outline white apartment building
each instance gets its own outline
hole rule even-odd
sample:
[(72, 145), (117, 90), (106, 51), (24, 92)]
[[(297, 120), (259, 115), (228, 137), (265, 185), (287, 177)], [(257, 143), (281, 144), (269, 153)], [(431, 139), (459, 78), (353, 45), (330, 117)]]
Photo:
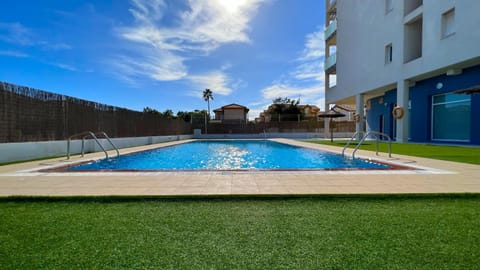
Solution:
[(397, 141), (462, 143), (467, 144), (480, 144), (480, 44), (480, 0), (326, 0), (326, 28), (325, 33), (326, 55), (325, 63), (326, 91), (326, 109), (331, 104), (355, 104), (358, 116), (357, 131), (364, 128), (388, 134)]

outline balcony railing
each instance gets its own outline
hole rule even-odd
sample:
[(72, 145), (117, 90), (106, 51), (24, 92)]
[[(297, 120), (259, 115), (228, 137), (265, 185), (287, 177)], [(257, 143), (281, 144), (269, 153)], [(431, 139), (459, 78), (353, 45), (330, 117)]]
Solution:
[(326, 42), (328, 40), (336, 33), (337, 29), (337, 20), (334, 20), (329, 24), (324, 33), (324, 38)]
[(336, 66), (336, 53), (335, 53), (331, 55), (330, 56), (325, 58), (325, 64), (324, 62), (325, 71), (329, 71), (334, 69)]

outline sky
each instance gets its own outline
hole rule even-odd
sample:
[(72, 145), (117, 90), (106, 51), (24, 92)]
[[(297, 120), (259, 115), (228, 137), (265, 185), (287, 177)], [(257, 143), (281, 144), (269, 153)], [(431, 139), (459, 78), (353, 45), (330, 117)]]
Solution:
[(147, 106), (162, 112), (170, 108), (174, 112), (206, 109), (207, 105), (202, 96), (203, 89), (212, 89), (214, 99), (210, 103), (212, 110), (231, 103), (242, 104), (250, 109), (249, 118), (253, 119), (270, 105), (276, 97), (300, 98), (301, 104), (314, 104), (324, 109), (324, 43), (323, 38), (325, 5), (323, 0), (93, 0), (89, 1), (75, 0), (64, 1), (52, 0), (2, 0), (2, 15), (0, 19), (0, 81), (26, 86), (106, 104), (140, 111)]

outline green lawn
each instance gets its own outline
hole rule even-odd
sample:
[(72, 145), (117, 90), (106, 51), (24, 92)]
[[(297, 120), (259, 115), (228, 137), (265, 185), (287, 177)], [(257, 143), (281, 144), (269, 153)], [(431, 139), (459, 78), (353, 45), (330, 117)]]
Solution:
[(465, 196), (421, 197), (356, 197), (349, 198), (331, 197), (282, 199), (267, 199), (131, 200), (87, 199), (56, 201), (42, 201), (0, 200), (0, 264), (2, 269), (436, 269), (478, 269), (480, 260), (480, 195)]
[[(397, 154), (421, 157), (466, 163), (476, 164), (480, 165), (480, 147), (458, 146), (447, 146), (423, 144), (399, 143), (393, 143), (391, 148), (392, 154)], [(346, 145), (347, 141), (334, 141), (332, 144), (330, 141), (322, 140), (309, 140), (308, 142), (343, 147)], [(375, 142), (370, 141), (362, 144), (360, 150), (366, 150), (375, 151)], [(388, 143), (380, 142), (379, 145), (379, 152), (383, 152), (388, 153)], [(350, 148), (354, 148), (357, 146), (357, 142), (355, 141), (351, 143)]]

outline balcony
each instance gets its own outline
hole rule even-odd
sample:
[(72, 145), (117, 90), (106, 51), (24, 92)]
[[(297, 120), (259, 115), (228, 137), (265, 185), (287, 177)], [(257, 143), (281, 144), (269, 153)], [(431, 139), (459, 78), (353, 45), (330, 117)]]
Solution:
[(423, 5), (423, 0), (405, 0), (404, 3), (404, 16), (410, 15), (409, 14), (417, 9)]
[(337, 0), (327, 0), (327, 11), (330, 11), (332, 9), (336, 9)]
[(331, 73), (336, 70), (336, 53), (335, 53), (331, 55), (330, 56), (325, 58), (324, 68), (327, 73)]
[(327, 0), (327, 6), (326, 11), (327, 21), (332, 21), (336, 19), (336, 10), (337, 10), (336, 6), (337, 0)]
[(329, 24), (324, 33), (324, 37), (325, 41), (327, 41), (333, 37), (334, 34), (335, 36), (337, 29), (337, 20), (334, 20)]

